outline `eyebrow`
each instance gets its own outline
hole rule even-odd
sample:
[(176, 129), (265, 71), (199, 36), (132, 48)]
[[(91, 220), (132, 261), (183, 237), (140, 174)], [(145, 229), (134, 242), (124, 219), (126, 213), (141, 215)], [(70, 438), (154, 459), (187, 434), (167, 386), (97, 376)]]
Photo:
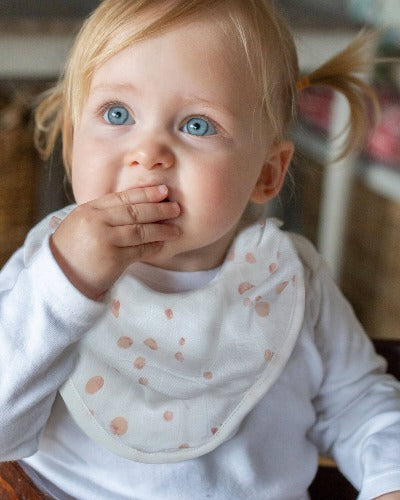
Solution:
[(118, 90), (133, 91), (137, 92), (138, 89), (132, 84), (130, 83), (113, 83), (111, 84), (99, 84), (92, 87), (91, 92), (102, 91)]
[(234, 118), (237, 118), (237, 114), (229, 107), (223, 104), (212, 101), (202, 98), (198, 96), (190, 96), (183, 99), (186, 105), (193, 104), (197, 104), (221, 112)]
[[(237, 114), (231, 109), (227, 106), (223, 104), (208, 100), (199, 96), (194, 95), (192, 96), (187, 96), (182, 98), (184, 105), (197, 104), (217, 111), (230, 116), (237, 119)], [(100, 84), (94, 86), (91, 90), (92, 93), (98, 91), (102, 92), (111, 91), (123, 91), (138, 92), (137, 87), (133, 84), (128, 82), (126, 83), (122, 83)]]

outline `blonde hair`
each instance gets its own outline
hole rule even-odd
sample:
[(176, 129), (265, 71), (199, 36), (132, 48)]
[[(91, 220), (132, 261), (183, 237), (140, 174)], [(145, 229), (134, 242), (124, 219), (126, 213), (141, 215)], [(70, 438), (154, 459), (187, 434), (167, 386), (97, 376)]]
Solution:
[[(207, 19), (215, 19), (220, 28), (233, 39), (233, 47), (239, 47), (260, 98), (260, 106), (275, 139), (283, 137), (295, 116), (299, 76), (298, 60), (294, 42), (286, 23), (269, 0), (170, 0), (104, 0), (85, 22), (77, 37), (64, 72), (57, 85), (46, 93), (37, 108), (35, 142), (44, 159), (50, 158), (60, 134), (62, 138), (64, 166), (69, 177), (71, 168), (71, 156), (74, 125), (78, 123), (82, 109), (89, 92), (92, 78), (96, 69), (115, 54), (137, 42), (166, 31), (184, 20), (196, 19), (202, 14), (207, 14)], [(370, 88), (356, 73), (367, 68), (370, 63), (362, 48), (373, 39), (369, 33), (360, 36), (346, 49), (307, 77), (306, 83), (312, 85), (328, 85), (343, 93), (349, 99), (351, 122), (343, 154), (359, 144), (364, 135), (367, 121), (366, 97), (376, 103), (375, 96)], [(216, 8), (221, 15), (211, 15)], [(141, 22), (133, 24), (137, 19)], [(126, 30), (132, 26), (132, 31)]]

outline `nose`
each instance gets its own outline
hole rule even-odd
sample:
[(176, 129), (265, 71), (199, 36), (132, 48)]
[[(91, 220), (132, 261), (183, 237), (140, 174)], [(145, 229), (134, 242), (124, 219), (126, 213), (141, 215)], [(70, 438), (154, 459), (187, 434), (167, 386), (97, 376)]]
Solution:
[(138, 144), (128, 146), (128, 150), (126, 154), (125, 164), (132, 167), (141, 166), (149, 170), (156, 168), (167, 169), (174, 165), (175, 160), (175, 156), (172, 150), (165, 142), (152, 138), (146, 138), (136, 143)]

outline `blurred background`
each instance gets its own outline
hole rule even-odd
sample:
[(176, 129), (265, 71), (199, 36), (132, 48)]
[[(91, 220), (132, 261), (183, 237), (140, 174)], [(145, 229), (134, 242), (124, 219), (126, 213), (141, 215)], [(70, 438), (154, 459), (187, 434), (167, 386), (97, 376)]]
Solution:
[(10, 0), (4, 0), (0, 3), (1, 7), (2, 17), (5, 19), (21, 18), (40, 19), (50, 19), (62, 17), (79, 19), (85, 16), (98, 5), (99, 0)]
[[(297, 154), (292, 166), (292, 174), (280, 197), (271, 207), (271, 214), (282, 217), (287, 228), (304, 234), (315, 244), (327, 261), (334, 277), (345, 293), (377, 348), (388, 360), (390, 370), (399, 377), (400, 371), (400, 68), (399, 63), (372, 65), (369, 77), (377, 92), (382, 110), (381, 120), (376, 128), (371, 128), (362, 149), (338, 162), (333, 161), (343, 139), (336, 137), (348, 121), (348, 107), (341, 97), (324, 88), (307, 89), (300, 94), (298, 105), (299, 117), (291, 132), (297, 147)], [(32, 138), (32, 111), (37, 95), (55, 82), (60, 74), (69, 49), (84, 17), (99, 4), (98, 0), (0, 0), (0, 268), (21, 243), (32, 225), (46, 214), (72, 201), (65, 186), (63, 168), (58, 153), (47, 164), (41, 161), (34, 148)], [(370, 49), (372, 55), (400, 57), (400, 0), (275, 0), (292, 27), (298, 49), (302, 73), (307, 73), (343, 48), (364, 27), (379, 28), (381, 32), (379, 43)], [(329, 475), (333, 469), (328, 468), (320, 485), (316, 479), (313, 498), (355, 498), (355, 491), (342, 479)], [(325, 488), (323, 495), (319, 489), (322, 483)]]

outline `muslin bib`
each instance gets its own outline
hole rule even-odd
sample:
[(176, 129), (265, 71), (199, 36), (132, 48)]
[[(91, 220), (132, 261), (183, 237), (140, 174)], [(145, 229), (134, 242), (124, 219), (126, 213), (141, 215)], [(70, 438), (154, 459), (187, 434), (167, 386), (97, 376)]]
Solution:
[(79, 359), (71, 378), (61, 387), (60, 392), (70, 412), (83, 431), (95, 441), (121, 457), (147, 463), (168, 463), (198, 457), (211, 451), (233, 436), (243, 419), (262, 397), (268, 397), (268, 390), (283, 370), (292, 351), (302, 324), (304, 312), (304, 291), (303, 268), (288, 236), (279, 230), (277, 221), (268, 219), (244, 229), (238, 234), (218, 274), (203, 288), (183, 293), (163, 293), (152, 290), (127, 271), (111, 290), (108, 307), (103, 318), (88, 331), (79, 343)]

